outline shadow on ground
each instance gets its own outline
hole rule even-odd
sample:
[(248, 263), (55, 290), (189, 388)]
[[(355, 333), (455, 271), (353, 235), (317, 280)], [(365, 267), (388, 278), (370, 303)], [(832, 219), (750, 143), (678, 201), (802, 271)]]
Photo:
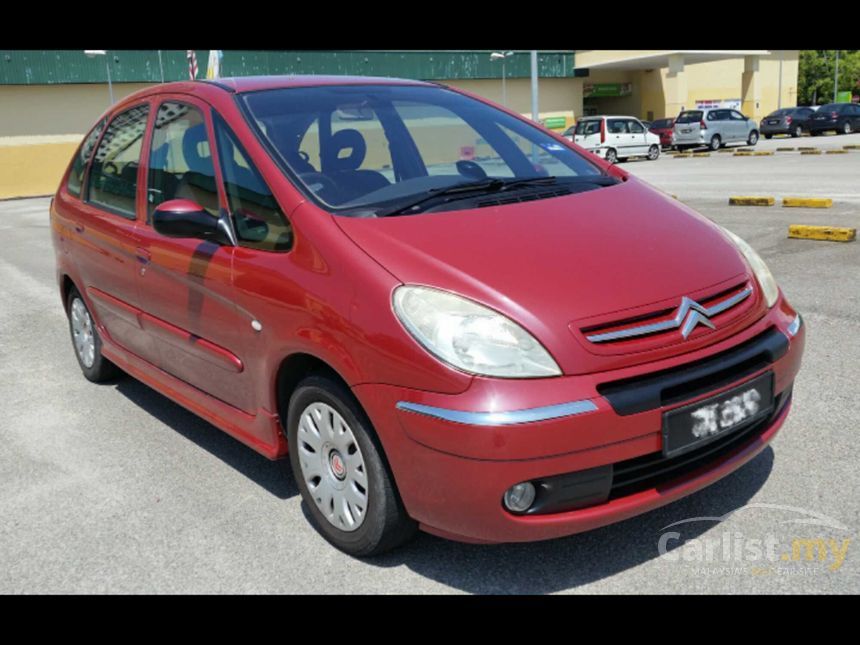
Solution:
[(141, 382), (129, 376), (124, 376), (114, 383), (116, 391), (181, 435), (204, 449), (278, 498), (287, 499), (299, 494), (289, 467), (289, 460), (271, 461), (198, 416), (187, 410)]
[[(493, 594), (540, 594), (572, 589), (648, 562), (658, 556), (657, 543), (664, 527), (681, 519), (702, 515), (719, 516), (745, 505), (765, 483), (773, 467), (773, 450), (769, 447), (756, 458), (734, 473), (701, 491), (667, 506), (623, 522), (585, 533), (555, 540), (527, 544), (473, 545), (454, 542), (421, 533), (411, 543), (389, 554), (365, 561), (368, 565), (386, 568), (404, 566), (423, 576), (465, 592)], [(285, 500), (298, 494), (286, 459), (274, 463), (132, 377), (115, 382), (116, 390), (181, 435), (206, 450), (275, 496)], [(697, 529), (685, 528), (685, 540), (698, 537), (716, 525), (701, 522)], [(308, 516), (304, 503), (301, 510)]]

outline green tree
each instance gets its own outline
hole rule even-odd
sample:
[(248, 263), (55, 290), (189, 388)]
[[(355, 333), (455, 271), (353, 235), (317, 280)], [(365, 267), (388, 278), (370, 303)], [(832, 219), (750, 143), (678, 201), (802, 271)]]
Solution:
[[(836, 55), (836, 50), (802, 50), (800, 53), (798, 87), (798, 105), (819, 105), (831, 102), (833, 98), (835, 61)], [(839, 50), (839, 74), (838, 91), (846, 91), (851, 90), (856, 95), (860, 95), (860, 50)]]

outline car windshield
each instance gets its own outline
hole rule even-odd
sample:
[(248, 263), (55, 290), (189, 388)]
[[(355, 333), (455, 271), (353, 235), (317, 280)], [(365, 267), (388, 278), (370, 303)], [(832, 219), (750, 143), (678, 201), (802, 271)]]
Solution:
[(685, 111), (680, 114), (676, 120), (675, 124), (696, 123), (703, 119), (703, 111), (697, 110), (691, 111)]
[(253, 92), (240, 96), (250, 119), (286, 171), (306, 193), (332, 212), (348, 215), (383, 214), (397, 211), (396, 206), (471, 184), (487, 191), (546, 183), (572, 183), (604, 175), (598, 167), (539, 128), (477, 100), (438, 86), (360, 84), (288, 88)]

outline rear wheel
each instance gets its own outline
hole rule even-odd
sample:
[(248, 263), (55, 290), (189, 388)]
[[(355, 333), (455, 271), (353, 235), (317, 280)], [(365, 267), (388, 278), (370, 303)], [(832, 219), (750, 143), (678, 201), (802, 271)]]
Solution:
[(650, 160), (655, 160), (659, 157), (660, 151), (660, 147), (657, 145), (650, 145), (647, 157)]
[(616, 150), (612, 148), (608, 148), (605, 153), (605, 160), (611, 164), (617, 163), (618, 159)]
[(764, 134), (765, 138), (768, 140), (772, 139), (773, 135), (771, 134)]
[(747, 144), (752, 146), (756, 145), (757, 142), (759, 137), (759, 133), (755, 130), (754, 130), (750, 132), (748, 137)]
[(710, 140), (709, 147), (712, 151), (718, 151), (721, 146), (721, 139), (719, 135), (713, 135)]
[(368, 419), (349, 389), (332, 378), (316, 374), (303, 380), (292, 395), (289, 405), (287, 432), (290, 462), (297, 485), (316, 528), (326, 540), (341, 550), (353, 556), (374, 556), (397, 547), (410, 539), (417, 529), (417, 524), (407, 515), (387, 466), (381, 446)]
[(843, 125), (842, 129), (842, 133), (847, 135), (852, 133), (853, 129), (850, 121), (846, 121)]
[(72, 288), (68, 296), (67, 309), (70, 333), (76, 357), (86, 379), (97, 383), (112, 379), (120, 374), (119, 368), (101, 355), (102, 344), (98, 330), (88, 309), (80, 294), (76, 289)]
[(803, 131), (802, 126), (798, 125), (796, 125), (792, 131), (791, 136), (795, 138), (803, 136), (802, 135)]

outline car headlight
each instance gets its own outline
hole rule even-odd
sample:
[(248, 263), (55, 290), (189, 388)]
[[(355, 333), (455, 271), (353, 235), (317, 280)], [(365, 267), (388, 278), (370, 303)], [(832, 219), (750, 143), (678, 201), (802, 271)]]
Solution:
[(768, 307), (772, 307), (777, 300), (779, 291), (778, 286), (771, 272), (764, 261), (759, 255), (748, 243), (738, 236), (727, 229), (723, 228), (723, 230), (729, 237), (736, 247), (744, 256), (749, 263), (763, 292)]
[(513, 378), (560, 376), (561, 370), (545, 348), (529, 333), (516, 323), (497, 312), (468, 299), (440, 290), (421, 286), (403, 285), (394, 290), (393, 308), (396, 315), (413, 337), (428, 351), (447, 363), (464, 371), (480, 375)]

